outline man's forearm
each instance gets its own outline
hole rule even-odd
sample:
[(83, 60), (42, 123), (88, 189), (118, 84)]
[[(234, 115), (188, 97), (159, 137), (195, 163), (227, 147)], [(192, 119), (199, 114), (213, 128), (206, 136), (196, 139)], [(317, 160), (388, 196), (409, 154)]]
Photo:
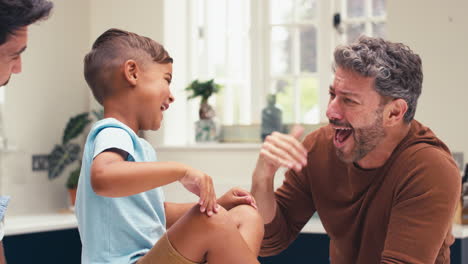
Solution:
[(258, 210), (264, 221), (264, 224), (270, 223), (273, 219), (276, 213), (276, 202), (274, 192), (274, 172), (268, 171), (262, 168), (258, 163), (253, 175), (252, 180), (252, 185), (251, 192), (255, 199), (258, 207)]

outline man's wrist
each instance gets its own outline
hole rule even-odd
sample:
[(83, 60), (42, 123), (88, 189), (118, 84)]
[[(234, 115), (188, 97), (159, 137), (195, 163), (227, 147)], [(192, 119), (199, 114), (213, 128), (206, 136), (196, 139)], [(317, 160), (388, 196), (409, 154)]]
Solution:
[(262, 191), (273, 191), (274, 182), (274, 178), (276, 171), (266, 170), (265, 169), (261, 167), (257, 167), (254, 172), (252, 179), (252, 194), (253, 192)]
[(259, 181), (265, 182), (273, 181), (276, 171), (276, 170), (268, 166), (264, 166), (263, 164), (257, 164), (256, 168), (254, 169), (253, 178), (254, 181), (258, 180)]

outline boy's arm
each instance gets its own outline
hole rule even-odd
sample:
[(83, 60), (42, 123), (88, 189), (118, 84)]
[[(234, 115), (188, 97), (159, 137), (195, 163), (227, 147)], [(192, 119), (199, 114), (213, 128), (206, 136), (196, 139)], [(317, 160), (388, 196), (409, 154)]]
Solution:
[(181, 179), (185, 175), (187, 168), (185, 165), (173, 162), (131, 162), (125, 161), (123, 157), (126, 153), (120, 150), (112, 149), (100, 153), (93, 161), (91, 169), (91, 183), (94, 191), (99, 195), (109, 197), (120, 197), (134, 195), (161, 186), (168, 184)]
[(216, 197), (211, 177), (195, 169), (180, 163), (174, 162), (131, 162), (125, 161), (127, 154), (126, 152), (118, 149), (109, 149), (97, 155), (93, 161), (91, 169), (91, 184), (94, 191), (99, 195), (109, 197), (119, 197), (128, 196), (136, 194), (177, 181), (180, 181), (185, 188), (200, 197), (199, 205), (202, 212), (208, 209), (207, 212), (210, 216), (213, 211), (216, 212)]

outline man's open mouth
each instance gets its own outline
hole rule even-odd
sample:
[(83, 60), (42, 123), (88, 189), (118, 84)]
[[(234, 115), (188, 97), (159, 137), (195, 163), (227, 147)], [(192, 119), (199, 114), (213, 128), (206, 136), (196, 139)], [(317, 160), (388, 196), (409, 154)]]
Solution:
[(339, 127), (333, 126), (334, 130), (335, 128), (335, 133), (334, 140), (337, 146), (338, 147), (342, 146), (347, 139), (352, 135), (353, 131), (353, 129), (349, 127)]

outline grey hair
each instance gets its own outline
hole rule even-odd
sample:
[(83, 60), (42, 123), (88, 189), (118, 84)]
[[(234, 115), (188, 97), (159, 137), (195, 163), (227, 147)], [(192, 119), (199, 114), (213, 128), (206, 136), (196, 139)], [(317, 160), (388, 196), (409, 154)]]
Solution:
[(416, 54), (407, 46), (401, 43), (394, 43), (378, 38), (374, 38), (365, 36), (361, 36), (355, 43), (339, 46), (335, 49), (333, 70), (335, 71), (337, 67), (356, 72), (365, 77), (375, 77), (375, 83), (374, 85), (377, 92), (384, 97), (389, 97), (395, 99), (402, 99), (406, 101), (408, 109), (404, 116), (404, 121), (409, 123), (414, 117), (416, 111), (417, 101), (421, 93), (423, 76), (422, 69), (422, 64), (420, 56)]

